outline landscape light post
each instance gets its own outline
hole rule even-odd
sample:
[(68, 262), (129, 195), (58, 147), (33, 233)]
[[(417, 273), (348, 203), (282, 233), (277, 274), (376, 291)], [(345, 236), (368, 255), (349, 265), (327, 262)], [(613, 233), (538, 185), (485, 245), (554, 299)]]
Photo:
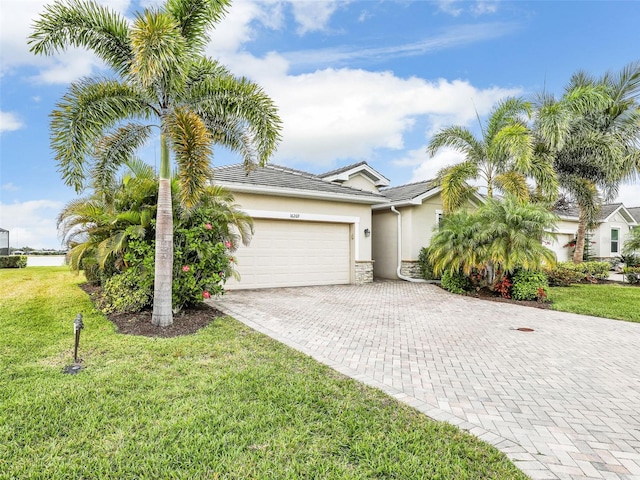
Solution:
[(78, 314), (74, 321), (75, 342), (74, 355), (74, 361), (77, 365), (78, 361), (78, 351), (80, 336), (80, 332), (84, 327), (82, 314)]

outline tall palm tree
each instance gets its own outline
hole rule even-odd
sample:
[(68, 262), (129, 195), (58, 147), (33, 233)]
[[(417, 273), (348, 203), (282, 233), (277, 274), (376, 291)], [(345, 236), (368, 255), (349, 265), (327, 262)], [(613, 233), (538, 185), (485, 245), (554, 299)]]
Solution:
[(587, 231), (596, 224), (601, 204), (614, 199), (622, 182), (634, 179), (640, 171), (640, 106), (638, 102), (640, 94), (640, 62), (628, 64), (618, 73), (608, 72), (598, 80), (584, 72), (574, 73), (561, 99), (556, 99), (551, 95), (543, 94), (539, 96), (534, 127), (540, 142), (540, 150), (552, 158), (562, 188), (567, 191), (579, 207), (579, 223), (573, 260), (576, 264), (582, 261)]
[(554, 196), (557, 186), (556, 176), (551, 165), (544, 157), (533, 155), (533, 143), (526, 120), (531, 113), (531, 105), (519, 98), (507, 98), (496, 105), (490, 114), (486, 127), (481, 122), (481, 138), (477, 138), (469, 129), (461, 126), (452, 126), (444, 128), (432, 138), (426, 152), (432, 156), (443, 147), (450, 147), (464, 154), (466, 159), (461, 163), (442, 169), (438, 174), (438, 181), (442, 187), (443, 204), (446, 212), (451, 212), (459, 208), (468, 200), (475, 190), (468, 182), (480, 178), (486, 186), (487, 196), (491, 198), (496, 188), (524, 200), (530, 198), (527, 177), (535, 179), (538, 193), (546, 198)]
[(166, 326), (173, 322), (171, 302), (173, 246), (172, 205), (170, 186), (171, 152), (178, 165), (181, 204), (190, 209), (198, 202), (211, 178), (210, 163), (213, 143), (220, 143), (241, 154), (247, 168), (267, 162), (279, 141), (280, 123), (275, 105), (258, 85), (244, 78), (236, 78), (219, 63), (202, 55), (212, 29), (224, 16), (230, 0), (167, 0), (162, 8), (148, 8), (137, 14), (131, 23), (121, 15), (90, 0), (70, 0), (51, 3), (35, 23), (29, 40), (32, 53), (48, 55), (70, 47), (82, 47), (92, 51), (112, 69), (114, 76), (86, 78), (72, 84), (51, 115), (52, 144), (63, 180), (80, 191), (84, 188), (89, 166), (108, 180), (133, 153), (150, 139), (154, 127), (159, 129), (161, 158), (159, 176), (153, 318), (153, 325)]

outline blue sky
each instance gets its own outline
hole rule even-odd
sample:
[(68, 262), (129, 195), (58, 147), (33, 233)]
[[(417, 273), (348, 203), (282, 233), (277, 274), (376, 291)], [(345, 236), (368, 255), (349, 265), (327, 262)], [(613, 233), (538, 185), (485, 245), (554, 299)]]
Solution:
[[(317, 173), (364, 160), (390, 179), (393, 185), (430, 178), (443, 166), (459, 161), (459, 155), (446, 150), (429, 159), (424, 150), (430, 138), (440, 128), (453, 123), (477, 128), (476, 111), (483, 118), (500, 98), (511, 95), (529, 97), (544, 88), (559, 95), (571, 76), (579, 68), (598, 76), (608, 70), (617, 70), (638, 58), (640, 1), (293, 1), (289, 2), (238, 0), (217, 29), (207, 52), (239, 75), (245, 75), (260, 83), (278, 104), (284, 124), (283, 141), (271, 162)], [(49, 146), (48, 115), (71, 82), (87, 75), (100, 73), (102, 66), (92, 55), (77, 50), (47, 58), (30, 55), (26, 41), (31, 24), (48, 0), (1, 0), (0, 15), (0, 227), (11, 231), (12, 247), (54, 248), (60, 245), (54, 222), (63, 205), (77, 195), (61, 181)], [(101, 2), (125, 14), (157, 1), (110, 0)], [(619, 199), (629, 206), (640, 206), (640, 184), (622, 186)], [(238, 162), (238, 158), (223, 149), (215, 150), (214, 166)], [(153, 141), (139, 155), (153, 165), (159, 153)]]

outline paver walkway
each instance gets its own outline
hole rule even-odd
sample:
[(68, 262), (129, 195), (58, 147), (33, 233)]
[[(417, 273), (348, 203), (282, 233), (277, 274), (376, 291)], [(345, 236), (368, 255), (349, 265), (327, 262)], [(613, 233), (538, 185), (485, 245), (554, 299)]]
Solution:
[[(343, 373), (385, 391), (435, 419), (447, 421), (465, 429), (501, 449), (532, 479), (640, 479), (640, 324), (616, 321), (454, 296), (433, 285), (389, 281), (370, 284), (230, 292), (214, 304), (238, 320), (333, 367)], [(534, 332), (517, 331), (519, 327), (534, 328)]]

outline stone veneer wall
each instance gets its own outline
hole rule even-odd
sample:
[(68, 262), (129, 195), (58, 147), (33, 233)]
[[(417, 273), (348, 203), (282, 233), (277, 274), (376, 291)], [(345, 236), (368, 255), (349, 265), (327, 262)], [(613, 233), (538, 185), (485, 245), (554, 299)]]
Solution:
[(401, 274), (407, 277), (414, 278), (421, 278), (420, 266), (418, 261), (412, 261), (402, 260), (401, 267)]
[(372, 283), (373, 281), (373, 261), (355, 261), (355, 284)]

